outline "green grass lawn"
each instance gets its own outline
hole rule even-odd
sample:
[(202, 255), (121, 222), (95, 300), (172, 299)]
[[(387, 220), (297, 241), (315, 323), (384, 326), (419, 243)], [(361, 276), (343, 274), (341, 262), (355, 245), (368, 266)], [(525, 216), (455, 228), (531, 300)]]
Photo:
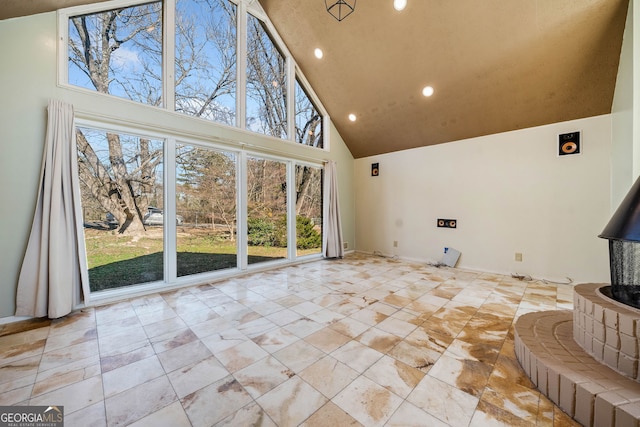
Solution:
[[(150, 229), (145, 236), (138, 238), (120, 235), (113, 231), (85, 229), (85, 239), (91, 291), (96, 291), (155, 281), (163, 281), (163, 244), (162, 227)], [(236, 242), (225, 239), (209, 230), (180, 229), (178, 234), (177, 245), (177, 273), (178, 277), (236, 267)], [(249, 264), (287, 257), (287, 248), (252, 246), (248, 248), (248, 260)], [(298, 255), (320, 253), (320, 248), (298, 250)]]

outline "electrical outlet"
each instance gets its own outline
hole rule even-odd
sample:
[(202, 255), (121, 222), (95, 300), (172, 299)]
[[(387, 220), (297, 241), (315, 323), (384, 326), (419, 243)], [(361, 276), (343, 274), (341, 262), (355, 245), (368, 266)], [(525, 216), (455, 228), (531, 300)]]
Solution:
[(515, 261), (521, 262), (522, 260), (522, 253), (516, 252), (515, 255)]
[(348, 249), (348, 242), (343, 242), (343, 249)]
[(398, 241), (394, 241), (393, 244), (394, 247), (398, 247)]

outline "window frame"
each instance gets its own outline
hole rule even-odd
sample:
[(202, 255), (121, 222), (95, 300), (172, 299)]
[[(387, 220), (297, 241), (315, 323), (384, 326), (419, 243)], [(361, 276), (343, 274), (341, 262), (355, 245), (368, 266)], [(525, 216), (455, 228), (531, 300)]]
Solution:
[(325, 231), (324, 227), (325, 199), (324, 189), (325, 169), (325, 164), (314, 163), (306, 161), (293, 160), (292, 169), (292, 178), (293, 191), (291, 191), (291, 195), (292, 199), (291, 216), (295, 222), (292, 226), (293, 240), (293, 248), (294, 258), (298, 260), (303, 259), (312, 259), (322, 254), (323, 250), (322, 244), (318, 253), (303, 255), (298, 255), (297, 248), (297, 215), (295, 210), (297, 201), (296, 198), (295, 190), (297, 186), (296, 177), (296, 169), (298, 166), (318, 169), (320, 172), (320, 195), (321, 203), (320, 210), (322, 217), (321, 238), (324, 242), (324, 235)]
[[(171, 46), (167, 46), (167, 50), (171, 49), (171, 57), (168, 61), (168, 71), (172, 74), (166, 79), (167, 89), (167, 94), (171, 97), (172, 107), (168, 109), (177, 113), (176, 106), (175, 64), (176, 52), (176, 8), (178, 0), (165, 0), (166, 8), (171, 10), (170, 22), (170, 30), (173, 34), (172, 38), (167, 36), (167, 42), (171, 42)], [(238, 115), (241, 109), (239, 105), (238, 97), (240, 92), (240, 77), (238, 69), (239, 62), (235, 63), (235, 72), (234, 115), (234, 120), (235, 124), (231, 125), (227, 123), (181, 113), (193, 118), (197, 118), (221, 125), (235, 128), (239, 127), (239, 119)], [(236, 59), (239, 59), (239, 54), (241, 45), (240, 36), (240, 4), (235, 0), (226, 0), (235, 6), (235, 15), (236, 20), (235, 25), (235, 30), (236, 34), (235, 41), (235, 53)]]
[[(90, 93), (96, 96), (105, 96), (125, 102), (178, 115), (186, 120), (203, 121), (217, 127), (230, 128), (282, 142), (286, 142), (316, 150), (330, 151), (329, 125), (330, 121), (329, 115), (295, 61), (279, 34), (256, 0), (227, 0), (237, 5), (236, 72), (236, 122), (234, 126), (198, 117), (191, 116), (175, 111), (175, 14), (176, 0), (159, 0), (162, 4), (163, 21), (162, 78), (162, 106), (153, 106), (111, 94), (105, 94), (75, 85), (69, 83), (69, 68), (68, 49), (69, 33), (68, 29), (70, 17), (79, 15), (94, 14), (110, 10), (155, 2), (151, 0), (111, 0), (92, 4), (59, 9), (57, 13), (58, 20), (57, 31), (58, 36), (57, 51), (57, 83), (59, 87), (85, 93)], [(246, 126), (247, 21), (249, 14), (262, 22), (267, 33), (284, 57), (286, 65), (287, 117), (287, 138), (274, 137), (251, 131)], [(295, 135), (295, 88), (297, 78), (312, 102), (323, 118), (323, 143), (321, 148), (297, 143)]]
[[(291, 71), (291, 55), (283, 50), (284, 43), (276, 39), (273, 33), (267, 24), (267, 21), (262, 20), (256, 16), (249, 12), (244, 17), (245, 29), (244, 33), (246, 37), (244, 45), (246, 49), (242, 56), (246, 60), (248, 57), (248, 37), (249, 17), (251, 17), (260, 23), (265, 36), (269, 39), (275, 49), (283, 60), (284, 64), (285, 83), (283, 96), (285, 101), (284, 110), (284, 114), (286, 114), (286, 123), (284, 131), (286, 134), (286, 138), (277, 137), (265, 132), (254, 132), (263, 135), (268, 136), (282, 140), (293, 140), (295, 143), (295, 135), (291, 136), (291, 124), (292, 120), (291, 115), (291, 82), (292, 78)], [(249, 97), (248, 82), (248, 67), (245, 62), (244, 75), (244, 79), (243, 86), (245, 90), (245, 109), (244, 113), (245, 123), (245, 129), (250, 131), (246, 126), (246, 120), (249, 112), (246, 105)], [(295, 118), (292, 119), (295, 123)]]
[[(85, 304), (89, 302), (92, 304), (117, 300), (134, 295), (175, 289), (236, 276), (245, 272), (259, 271), (307, 260), (321, 259), (322, 253), (297, 256), (295, 200), (295, 166), (306, 166), (320, 169), (324, 177), (324, 161), (303, 160), (245, 144), (238, 145), (222, 143), (214, 137), (183, 135), (167, 129), (158, 128), (152, 129), (143, 125), (139, 126), (80, 116), (75, 118), (74, 129), (80, 127), (164, 141), (163, 154), (163, 209), (169, 219), (176, 216), (176, 144), (187, 144), (201, 148), (233, 153), (236, 157), (236, 213), (237, 227), (236, 254), (237, 260), (236, 267), (183, 276), (177, 276), (177, 227), (175, 221), (164, 221), (163, 260), (163, 280), (132, 285), (94, 292), (85, 297)], [(248, 214), (247, 205), (247, 157), (255, 157), (284, 163), (286, 168), (287, 190), (287, 257), (253, 264), (248, 264), (247, 227)], [(84, 253), (84, 263), (81, 267), (82, 277), (88, 280), (88, 267), (83, 228), (82, 233), (82, 245)], [(326, 203), (323, 194), (322, 203)], [(80, 192), (79, 188), (73, 190)]]
[[(295, 106), (297, 102), (297, 87), (300, 86), (300, 90), (304, 93), (312, 107), (319, 113), (321, 117), (320, 130), (322, 134), (321, 143), (324, 144), (325, 142), (325, 127), (324, 116), (314, 100), (315, 99), (306, 89), (307, 86), (303, 83), (302, 79), (298, 78), (299, 77), (296, 73), (296, 77), (294, 80), (294, 92), (293, 96), (294, 106), (294, 114), (295, 116), (293, 121), (294, 129), (294, 140), (297, 134), (297, 122), (296, 124), (297, 112)], [(295, 142), (305, 146), (311, 146), (301, 142)], [(321, 147), (310, 145), (315, 148), (323, 149), (324, 145)]]
[[(298, 164), (319, 168), (324, 177), (326, 153), (330, 152), (330, 117), (258, 3), (253, 0), (229, 0), (237, 5), (237, 78), (236, 127), (176, 112), (174, 88), (175, 33), (171, 29), (175, 24), (175, 0), (163, 0), (163, 108), (68, 84), (68, 31), (69, 17), (150, 3), (150, 0), (112, 0), (99, 3), (58, 10), (57, 79), (58, 87), (80, 96), (84, 105), (96, 106), (88, 109), (76, 108), (76, 125), (107, 131), (160, 139), (164, 140), (164, 208), (167, 215), (175, 215), (176, 179), (175, 150), (177, 142), (236, 153), (237, 266), (233, 268), (179, 277), (177, 271), (175, 224), (170, 221), (166, 224), (164, 247), (164, 279), (160, 282), (153, 282), (93, 293), (85, 299), (85, 304), (117, 300), (137, 294), (170, 290), (236, 276), (248, 271), (267, 270), (279, 265), (288, 265), (305, 260), (322, 259), (322, 253), (296, 256), (295, 186), (295, 169)], [(299, 144), (295, 139), (295, 96), (287, 96), (288, 139), (276, 138), (247, 130), (244, 122), (246, 93), (246, 19), (248, 12), (263, 22), (271, 38), (285, 57), (287, 70), (287, 93), (295, 94), (296, 78), (304, 86), (304, 90), (323, 117), (323, 148)], [(287, 189), (288, 240), (287, 258), (247, 265), (247, 211), (246, 156), (254, 156), (287, 162)], [(110, 112), (119, 105), (131, 110), (131, 106), (141, 114), (127, 116)], [(87, 275), (86, 260), (81, 274)], [(177, 120), (166, 122), (168, 114)], [(323, 205), (327, 201), (323, 193)]]

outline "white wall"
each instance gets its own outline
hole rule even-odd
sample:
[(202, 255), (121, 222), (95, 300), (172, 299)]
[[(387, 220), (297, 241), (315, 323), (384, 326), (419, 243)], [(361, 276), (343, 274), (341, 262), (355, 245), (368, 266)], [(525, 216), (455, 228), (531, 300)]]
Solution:
[(611, 159), (612, 167), (611, 185), (612, 189), (611, 208), (613, 214), (632, 185), (639, 171), (633, 169), (637, 167), (637, 155), (633, 156), (639, 148), (634, 145), (634, 132), (638, 133), (638, 124), (634, 124), (634, 101), (637, 97), (637, 84), (634, 85), (634, 12), (633, 1), (630, 1), (625, 27), (619, 65), (616, 82), (616, 87), (612, 107), (612, 155)]
[(14, 315), (17, 279), (29, 232), (35, 204), (45, 131), (47, 99), (56, 94), (56, 71), (54, 59), (56, 50), (55, 13), (28, 19), (14, 19), (0, 22), (0, 55), (3, 59), (0, 68), (0, 92), (3, 98), (0, 108), (0, 142), (2, 149), (0, 160), (0, 234), (0, 250), (3, 255), (0, 259), (0, 317)]
[[(633, 147), (633, 174), (634, 178), (640, 176), (640, 75), (638, 74), (640, 69), (640, 31), (635, 31), (636, 26), (640, 28), (640, 0), (630, 0), (629, 14), (632, 15), (630, 31), (625, 28), (626, 33), (631, 33), (632, 44), (633, 66), (633, 139), (632, 143)], [(629, 24), (629, 17), (626, 22)]]
[(16, 287), (35, 206), (45, 134), (47, 101), (52, 97), (74, 104), (77, 116), (92, 117), (103, 115), (115, 123), (137, 123), (151, 128), (168, 129), (172, 132), (194, 134), (244, 142), (254, 146), (278, 151), (283, 154), (319, 160), (332, 159), (338, 162), (341, 210), (345, 240), (355, 241), (353, 191), (353, 157), (332, 124), (329, 130), (331, 151), (327, 152), (280, 141), (178, 114), (120, 99), (63, 87), (57, 85), (56, 61), (57, 13), (48, 13), (33, 16), (0, 21), (0, 92), (2, 96), (0, 107), (0, 142), (2, 149), (0, 160), (0, 254), (0, 318), (14, 315)]
[[(560, 281), (568, 277), (576, 281), (609, 281), (607, 242), (597, 237), (610, 217), (610, 203), (611, 116), (606, 115), (597, 117), (493, 135), (450, 143), (359, 159), (355, 164), (357, 250), (369, 252), (377, 251), (407, 259), (441, 261), (444, 247), (454, 247), (462, 253), (458, 266), (483, 271), (528, 274), (534, 277)], [(582, 131), (583, 154), (557, 157), (558, 133)], [(458, 220), (458, 229), (436, 228), (436, 218), (453, 218)], [(380, 176), (371, 177), (371, 163), (380, 163)], [(523, 254), (523, 262), (514, 262), (515, 251)]]

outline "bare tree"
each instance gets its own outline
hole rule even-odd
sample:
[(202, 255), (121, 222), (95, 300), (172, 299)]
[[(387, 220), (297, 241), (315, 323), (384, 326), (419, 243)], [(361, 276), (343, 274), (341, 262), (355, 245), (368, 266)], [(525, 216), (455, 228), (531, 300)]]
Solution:
[(318, 110), (312, 102), (310, 97), (300, 82), (296, 79), (295, 109), (296, 135), (296, 141), (301, 144), (319, 148), (323, 148), (323, 128), (322, 117)]
[[(96, 90), (102, 93), (124, 93), (128, 98), (158, 106), (161, 101), (161, 79), (157, 70), (159, 66), (157, 56), (161, 57), (161, 3), (153, 3), (145, 5), (108, 11), (99, 14), (71, 17), (70, 24), (75, 31), (69, 42), (69, 60), (83, 72)], [(77, 129), (77, 142), (79, 157), (79, 174), (84, 186), (105, 210), (113, 214), (118, 223), (120, 233), (137, 234), (144, 231), (143, 217), (146, 210), (146, 198), (140, 196), (155, 182), (155, 168), (161, 160), (161, 152), (150, 150), (148, 140), (140, 138), (134, 164), (125, 157), (121, 136), (115, 133), (106, 133), (106, 142), (109, 152), (107, 165), (95, 152), (82, 129)], [(136, 46), (145, 54), (137, 56), (136, 67), (141, 67), (142, 73), (119, 72), (118, 68), (127, 66), (116, 53), (126, 44)]]
[[(248, 46), (247, 95), (258, 107), (258, 117), (248, 117), (249, 125), (258, 122), (254, 129), (269, 135), (283, 138), (287, 137), (287, 97), (286, 86), (287, 76), (285, 59), (269, 35), (263, 23), (252, 16), (248, 21)], [(299, 83), (296, 82), (295, 106), (296, 118), (296, 141), (301, 144), (317, 147), (322, 147), (322, 118)], [(320, 179), (311, 168), (303, 167), (298, 169), (296, 176), (296, 213), (300, 216), (307, 208), (307, 213), (311, 213), (311, 201), (319, 195), (319, 185)], [(250, 188), (249, 194), (254, 198), (261, 194), (260, 203), (265, 204), (269, 199), (263, 192), (281, 184), (262, 182), (271, 177), (282, 179), (275, 171), (269, 171), (268, 168), (278, 168), (277, 164), (265, 161), (248, 167), (251, 173), (251, 168), (256, 169), (253, 174), (256, 178), (253, 183), (254, 187), (261, 186), (261, 188)], [(284, 213), (284, 205), (278, 201), (273, 200), (272, 204), (260, 207), (265, 212), (280, 211)], [(314, 217), (319, 217), (321, 208), (316, 208)], [(250, 203), (259, 201), (250, 199)]]
[[(175, 80), (176, 110), (191, 115), (231, 125), (235, 125), (235, 103), (237, 58), (236, 51), (236, 5), (226, 0), (191, 0), (187, 2), (178, 2), (176, 17), (176, 76)], [(226, 105), (220, 101), (226, 100)]]
[[(69, 65), (86, 77), (84, 85), (102, 93), (111, 94), (155, 106), (162, 106), (162, 3), (156, 2), (70, 18)], [(176, 14), (175, 109), (186, 114), (234, 125), (237, 62), (236, 41), (236, 5), (227, 0), (178, 0)], [(157, 173), (162, 161), (162, 147), (150, 140), (108, 132), (100, 136), (87, 135), (88, 129), (79, 129), (77, 139), (83, 193), (117, 220), (119, 233), (136, 234), (144, 231), (144, 216), (150, 203), (156, 203), (152, 197), (162, 185)], [(247, 95), (256, 116), (247, 118), (249, 127), (272, 136), (287, 138), (287, 104), (285, 59), (258, 18), (250, 17), (247, 53)], [(216, 190), (224, 165), (202, 169), (198, 185), (200, 197), (207, 200), (206, 209), (231, 227), (235, 225), (235, 210), (230, 208), (229, 193)], [(256, 171), (255, 190), (261, 193), (260, 201), (262, 212), (283, 212), (283, 177), (276, 162), (263, 162)], [(301, 112), (301, 121), (296, 127), (296, 140), (302, 144), (319, 147), (322, 140), (322, 118), (307, 97), (296, 98), (296, 110)], [(312, 212), (309, 202), (317, 177), (303, 168), (297, 181), (297, 212)], [(109, 154), (96, 153), (92, 141), (100, 137)], [(267, 191), (275, 191), (277, 195), (266, 195)], [(183, 158), (195, 161), (193, 156)]]
[[(298, 81), (296, 81), (296, 94), (295, 101), (296, 123), (296, 141), (301, 144), (316, 147), (322, 147), (323, 136), (322, 117), (311, 101), (309, 96)], [(306, 216), (312, 218), (317, 218), (321, 216), (322, 205), (321, 196), (321, 170), (317, 168), (313, 168), (305, 166), (299, 166), (296, 170), (296, 214)]]
[[(74, 17), (70, 21), (69, 60), (87, 79), (87, 85), (102, 93), (113, 94), (154, 106), (160, 106), (162, 102), (162, 6), (160, 2)], [(209, 13), (195, 17), (186, 13), (177, 17), (176, 84), (176, 105), (178, 111), (227, 123), (234, 121), (235, 111), (214, 102), (217, 98), (235, 92), (235, 5), (225, 0), (195, 0), (190, 2), (209, 9)], [(107, 132), (108, 164), (95, 153), (83, 130), (79, 130), (77, 140), (83, 186), (102, 208), (112, 213), (117, 221), (120, 233), (135, 234), (145, 231), (143, 222), (149, 201), (145, 194), (153, 193), (158, 181), (155, 171), (162, 159), (161, 148), (150, 149), (149, 141), (142, 138), (137, 141), (137, 152), (128, 158), (123, 152), (122, 135)], [(207, 19), (204, 33), (198, 38), (192, 31), (194, 18)], [(218, 54), (208, 57), (202, 53), (213, 48)], [(213, 13), (213, 8), (219, 8), (223, 15)]]
[(189, 206), (199, 214), (209, 217), (214, 228), (218, 224), (224, 225), (231, 240), (235, 239), (236, 213), (236, 178), (235, 174), (236, 158), (234, 154), (183, 145), (178, 147), (179, 155), (179, 169), (177, 179), (181, 191), (185, 193), (184, 205)]
[(248, 23), (247, 48), (247, 96), (256, 105), (258, 117), (250, 117), (247, 112), (247, 126), (253, 130), (261, 132), (271, 136), (282, 138), (287, 138), (287, 113), (286, 109), (287, 99), (286, 85), (287, 79), (285, 58), (277, 48), (276, 44), (272, 41), (262, 22), (255, 17), (249, 16)]
[(321, 195), (321, 169), (305, 166), (297, 166), (296, 171), (296, 215), (301, 215), (313, 218), (321, 217), (322, 204)]

